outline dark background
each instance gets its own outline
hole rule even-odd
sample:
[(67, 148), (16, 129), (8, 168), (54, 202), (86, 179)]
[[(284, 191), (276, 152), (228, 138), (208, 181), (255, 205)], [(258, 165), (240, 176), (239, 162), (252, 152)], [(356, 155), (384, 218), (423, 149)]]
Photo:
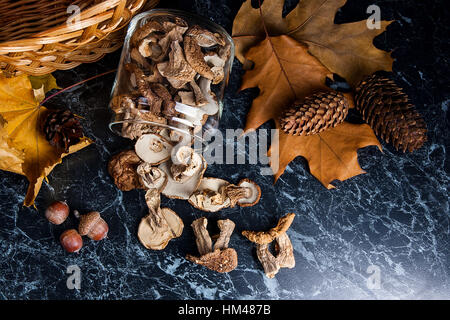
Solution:
[[(259, 204), (251, 208), (234, 208), (207, 215), (212, 226), (219, 218), (231, 218), (237, 225), (230, 244), (239, 253), (239, 267), (229, 274), (218, 274), (184, 260), (185, 253), (197, 253), (190, 223), (204, 214), (182, 201), (163, 198), (162, 205), (174, 209), (184, 221), (185, 227), (182, 237), (172, 241), (163, 252), (147, 251), (138, 241), (136, 234), (139, 221), (147, 213), (143, 191), (120, 192), (114, 185), (106, 170), (107, 163), (112, 154), (130, 146), (130, 142), (111, 133), (108, 129), (107, 106), (114, 75), (107, 75), (59, 95), (47, 103), (48, 108), (67, 108), (84, 117), (83, 124), (86, 135), (95, 140), (96, 144), (66, 158), (54, 169), (36, 200), (36, 209), (22, 207), (28, 183), (24, 177), (0, 171), (0, 299), (375, 299), (450, 299), (449, 159), (449, 76), (448, 59), (449, 11), (442, 1), (372, 1), (350, 0), (336, 15), (336, 24), (367, 19), (366, 8), (371, 4), (380, 5), (383, 20), (396, 20), (375, 42), (377, 47), (394, 52), (394, 79), (405, 89), (427, 122), (429, 140), (423, 148), (411, 154), (403, 154), (384, 144), (383, 154), (373, 146), (359, 150), (359, 162), (367, 174), (336, 183), (337, 189), (328, 191), (308, 172), (307, 163), (300, 157), (291, 163), (275, 186), (271, 176), (260, 176), (258, 165), (210, 165), (205, 175), (222, 177), (234, 183), (245, 177), (253, 179), (262, 187), (263, 195)], [(293, 270), (282, 269), (274, 280), (266, 278), (251, 243), (239, 235), (243, 229), (269, 229), (286, 212), (298, 213), (289, 232), (295, 250), (296, 266)], [(71, 207), (83, 213), (92, 210), (99, 210), (110, 225), (109, 239), (98, 243), (87, 240), (80, 254), (66, 254), (57, 240), (63, 231), (77, 225), (73, 216), (61, 226), (50, 225), (43, 215), (46, 206), (55, 199), (66, 199)], [(236, 59), (226, 95), (221, 129), (244, 127), (246, 114), (257, 91), (253, 90), (237, 93), (243, 72), (240, 64)], [(243, 1), (162, 0), (160, 7), (177, 8), (201, 14), (222, 25), (231, 33), (232, 21)], [(87, 64), (72, 70), (54, 73), (60, 86), (65, 87), (92, 76), (117, 67), (120, 52), (116, 52), (93, 64)], [(68, 290), (66, 286), (66, 268), (75, 263), (82, 271), (81, 290)], [(381, 288), (372, 290), (367, 287), (367, 267), (374, 265), (380, 269)], [(286, 11), (295, 6), (296, 1), (289, 1)], [(270, 128), (274, 124), (268, 123), (263, 128)]]

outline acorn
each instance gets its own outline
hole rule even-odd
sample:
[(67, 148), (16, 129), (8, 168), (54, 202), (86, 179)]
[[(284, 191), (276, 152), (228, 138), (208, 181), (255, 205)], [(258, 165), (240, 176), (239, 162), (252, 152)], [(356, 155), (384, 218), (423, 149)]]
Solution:
[(80, 234), (74, 229), (70, 229), (63, 232), (60, 237), (60, 242), (63, 247), (66, 251), (70, 253), (77, 252), (82, 248), (83, 244), (82, 238)]
[(96, 211), (93, 211), (83, 215), (79, 215), (79, 213), (75, 211), (75, 215), (80, 219), (78, 230), (81, 236), (87, 235), (91, 239), (96, 241), (100, 241), (106, 237), (109, 230), (108, 224), (101, 218), (100, 213)]
[(69, 207), (66, 202), (60, 201), (55, 201), (46, 209), (45, 214), (46, 218), (53, 224), (58, 225), (62, 224), (67, 218), (69, 214)]

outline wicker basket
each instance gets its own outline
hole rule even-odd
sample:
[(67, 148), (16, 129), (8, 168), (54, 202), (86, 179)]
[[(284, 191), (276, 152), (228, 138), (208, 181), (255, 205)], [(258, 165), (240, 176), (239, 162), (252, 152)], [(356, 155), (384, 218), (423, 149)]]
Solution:
[(50, 73), (56, 70), (67, 70), (75, 67), (82, 63), (94, 62), (100, 59), (107, 53), (113, 52), (122, 46), (126, 26), (134, 15), (141, 11), (155, 7), (160, 0), (7, 0), (0, 0), (0, 68), (7, 76), (16, 75), (23, 73), (31, 75), (42, 75)]

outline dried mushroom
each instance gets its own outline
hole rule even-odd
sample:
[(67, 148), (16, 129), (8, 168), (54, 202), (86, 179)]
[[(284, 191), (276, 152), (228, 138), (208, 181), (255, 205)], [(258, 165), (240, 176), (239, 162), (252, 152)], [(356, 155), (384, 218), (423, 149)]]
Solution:
[[(292, 244), (286, 232), (296, 214), (290, 213), (280, 219), (276, 227), (272, 228), (267, 232), (262, 232), (244, 231), (241, 233), (251, 241), (257, 243), (256, 248), (257, 256), (261, 263), (267, 277), (272, 278), (276, 275), (281, 268), (295, 268), (295, 259)], [(275, 250), (275, 255), (272, 254), (269, 249), (269, 245), (274, 240), (276, 241)]]
[(252, 231), (243, 231), (242, 234), (244, 236), (249, 240), (258, 244), (267, 244), (272, 242), (275, 238), (284, 233), (285, 233), (292, 223), (295, 216), (295, 213), (289, 213), (281, 218), (276, 226), (268, 231), (258, 231), (260, 232)]
[(184, 226), (183, 222), (175, 212), (168, 208), (160, 208), (160, 194), (157, 189), (149, 189), (147, 192), (145, 197), (149, 208), (149, 214), (141, 220), (138, 229), (138, 237), (141, 243), (148, 249), (157, 250), (163, 250), (171, 239), (181, 236)]
[(150, 84), (147, 80), (145, 75), (143, 71), (134, 64), (130, 63), (125, 66), (128, 71), (135, 75), (135, 79), (139, 94), (145, 99), (146, 99), (146, 103), (149, 107), (149, 111), (156, 115), (158, 115), (161, 111), (161, 106), (163, 101), (162, 98), (152, 91)]
[(228, 186), (224, 186), (218, 191), (226, 197), (229, 198), (231, 202), (230, 206), (233, 207), (237, 204), (238, 205), (244, 207), (252, 206), (259, 202), (261, 194), (261, 189), (256, 183), (249, 179), (242, 179), (237, 186), (232, 184), (226, 185)]
[(183, 35), (186, 31), (188, 29), (187, 24), (184, 20), (178, 18), (175, 23), (168, 21), (163, 22), (164, 29), (166, 30), (166, 34), (162, 37), (158, 44), (161, 48), (161, 55), (153, 60), (159, 62), (165, 59), (169, 50), (170, 44), (175, 41), (182, 42), (183, 40)]
[(237, 260), (238, 260), (236, 251), (232, 248), (229, 248), (221, 250), (218, 249), (212, 252), (206, 254), (200, 257), (196, 257), (188, 254), (185, 258), (190, 261), (203, 266), (211, 270), (221, 273), (225, 273), (233, 271), (237, 266)]
[(172, 148), (172, 144), (164, 138), (158, 134), (144, 134), (136, 141), (135, 148), (136, 153), (143, 161), (148, 163), (152, 165), (156, 165), (168, 160), (170, 156)]
[(201, 109), (203, 113), (208, 115), (212, 115), (218, 112), (219, 108), (219, 106), (216, 100), (216, 98), (210, 87), (211, 85), (211, 80), (204, 78), (200, 78), (199, 82), (199, 86), (202, 92), (208, 103), (205, 105), (201, 107)]
[(200, 217), (202, 218), (197, 219), (192, 222), (191, 226), (193, 229), (196, 240), (196, 244), (200, 255), (204, 255), (210, 252), (212, 252), (212, 242), (211, 238), (207, 229), (207, 225), (208, 221), (205, 217)]
[(200, 184), (197, 189), (189, 198), (189, 203), (198, 209), (208, 212), (216, 212), (222, 209), (230, 206), (230, 198), (224, 198), (222, 194), (218, 191), (223, 187), (229, 185), (229, 182), (222, 179), (214, 178), (207, 177), (202, 179)]
[(116, 113), (123, 113), (127, 111), (136, 110), (136, 105), (135, 101), (136, 97), (129, 94), (121, 94), (123, 95), (118, 95), (113, 98), (110, 103), (110, 106), (112, 110)]
[(221, 46), (225, 46), (225, 41), (221, 35), (217, 33), (213, 33), (208, 30), (201, 27), (197, 25), (195, 25), (187, 31), (187, 35), (194, 38), (197, 44), (202, 47), (207, 48), (209, 48), (217, 45)]
[(141, 179), (142, 184), (149, 189), (157, 189), (160, 193), (167, 183), (168, 177), (163, 171), (156, 167), (154, 167), (150, 164), (145, 162), (140, 164), (137, 168), (137, 172)]
[(193, 221), (192, 226), (196, 238), (196, 242), (200, 257), (198, 257), (188, 254), (185, 259), (206, 267), (211, 270), (222, 273), (229, 272), (236, 268), (238, 260), (236, 251), (233, 249), (228, 247), (229, 240), (234, 229), (234, 223), (230, 220), (219, 220), (218, 225), (221, 231), (218, 240), (217, 240), (213, 250), (212, 245), (212, 241), (206, 228), (207, 224), (207, 219), (203, 217)]
[(122, 131), (122, 136), (129, 138), (133, 140), (139, 138), (144, 134), (153, 133), (158, 130), (157, 126), (158, 124), (165, 125), (167, 121), (166, 119), (161, 117), (157, 116), (150, 112), (145, 110), (136, 110), (136, 112), (126, 112), (123, 120)]
[(171, 50), (169, 54), (169, 62), (164, 62), (158, 63), (157, 66), (159, 72), (163, 76), (170, 82), (173, 87), (178, 88), (182, 88), (187, 83), (194, 80), (196, 72), (186, 60), (184, 56), (183, 50), (180, 45), (178, 41), (171, 42)]
[(168, 175), (168, 181), (166, 187), (163, 189), (162, 194), (169, 198), (182, 199), (187, 200), (195, 190), (197, 190), (207, 166), (205, 159), (200, 155), (196, 154), (195, 158), (198, 156), (201, 160), (201, 165), (196, 165), (192, 169), (192, 171), (188, 165), (188, 171), (185, 172), (193, 175), (187, 179), (177, 179), (176, 181), (173, 175), (174, 170), (173, 168), (174, 164), (171, 160), (160, 164), (159, 168)]
[(136, 171), (136, 167), (142, 162), (141, 160), (133, 150), (127, 150), (113, 156), (110, 160), (108, 166), (108, 171), (114, 180), (115, 185), (122, 191), (129, 191), (138, 188), (143, 188), (143, 186)]
[[(201, 76), (211, 80), (216, 84), (222, 81), (224, 77), (224, 71), (225, 61), (211, 50), (211, 54), (204, 54), (201, 47), (208, 48), (216, 46), (224, 46), (225, 42), (219, 34), (214, 34), (207, 30), (196, 25), (187, 31), (184, 37), (184, 50), (187, 61)], [(210, 59), (211, 56), (216, 56), (217, 58)]]
[(190, 179), (197, 173), (201, 170), (203, 161), (202, 157), (191, 148), (188, 146), (182, 146), (175, 152), (175, 158), (176, 162), (173, 162), (170, 168), (173, 180), (177, 182), (182, 183), (186, 182)]
[(275, 239), (276, 243), (275, 250), (277, 257), (278, 264), (279, 264), (281, 268), (294, 268), (295, 266), (295, 260), (293, 252), (293, 247), (291, 242), (287, 234), (288, 233), (283, 233)]
[(237, 204), (242, 207), (247, 207), (252, 206), (259, 202), (261, 195), (261, 191), (260, 187), (256, 183), (249, 179), (243, 179), (238, 183), (238, 187), (246, 189), (246, 197), (241, 198), (237, 200)]
[(205, 55), (204, 58), (205, 61), (210, 68), (213, 75), (212, 82), (214, 84), (220, 83), (224, 78), (224, 72), (225, 60), (220, 57), (216, 54), (211, 54), (213, 55)]
[(208, 79), (213, 79), (214, 75), (204, 58), (204, 55), (201, 48), (191, 36), (187, 35), (184, 39), (184, 50), (187, 61), (192, 68), (198, 73), (202, 76)]
[(202, 181), (196, 191), (189, 197), (189, 201), (195, 208), (209, 212), (215, 212), (228, 207), (234, 207), (236, 204), (243, 207), (252, 206), (259, 202), (261, 194), (260, 186), (248, 179), (241, 180), (237, 186), (222, 179), (214, 178), (203, 178)]
[(272, 278), (276, 275), (281, 268), (288, 268), (290, 269), (295, 267), (295, 260), (293, 252), (293, 247), (291, 242), (287, 234), (283, 233), (275, 239), (276, 245), (275, 256), (270, 252), (269, 248), (269, 244), (257, 244), (256, 253), (257, 251), (257, 256), (263, 266), (264, 271), (267, 277)]
[(151, 20), (142, 26), (134, 32), (130, 39), (130, 44), (133, 48), (134, 47), (138, 46), (138, 43), (148, 36), (152, 34), (152, 33), (155, 34), (159, 32), (163, 32), (164, 31), (163, 27), (158, 21), (154, 20)]
[(218, 220), (217, 224), (220, 230), (220, 232), (219, 236), (214, 245), (214, 250), (220, 249), (224, 249), (228, 248), (229, 241), (235, 227), (235, 223), (232, 221), (228, 219), (224, 220)]

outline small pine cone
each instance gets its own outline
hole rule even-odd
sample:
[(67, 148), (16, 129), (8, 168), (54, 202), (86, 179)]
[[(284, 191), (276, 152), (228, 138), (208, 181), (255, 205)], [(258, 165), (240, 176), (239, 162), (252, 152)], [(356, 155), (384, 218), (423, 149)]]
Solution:
[(391, 142), (397, 150), (407, 151), (411, 152), (423, 146), (427, 139), (426, 133), (427, 131), (425, 122), (421, 116), (410, 102), (407, 96), (400, 87), (397, 86), (393, 80), (376, 74), (367, 77), (359, 83), (355, 91), (355, 100), (356, 108), (361, 114), (363, 118), (373, 129), (377, 135), (387, 142)]
[(342, 93), (335, 91), (321, 91), (305, 98), (302, 103), (296, 102), (287, 110), (281, 115), (280, 122), (282, 130), (288, 134), (295, 135), (310, 135), (319, 133), (329, 128), (332, 128), (343, 122), (348, 113), (349, 103)]
[(69, 147), (77, 143), (83, 135), (82, 128), (80, 123), (73, 113), (68, 110), (51, 111), (47, 116), (44, 123), (43, 130), (47, 141), (53, 146), (59, 149), (62, 149), (65, 153), (69, 152)]

